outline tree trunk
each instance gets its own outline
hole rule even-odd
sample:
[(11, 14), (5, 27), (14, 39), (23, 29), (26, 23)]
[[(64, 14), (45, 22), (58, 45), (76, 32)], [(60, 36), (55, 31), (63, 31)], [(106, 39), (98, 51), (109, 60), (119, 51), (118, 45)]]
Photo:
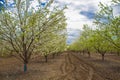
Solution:
[(83, 54), (84, 56), (84, 52), (83, 50)]
[(117, 55), (120, 56), (120, 53), (118, 52), (117, 51)]
[(47, 63), (48, 62), (48, 58), (47, 57), (49, 56), (45, 55), (45, 62)]
[(24, 72), (27, 72), (27, 63), (24, 63)]
[(57, 52), (57, 56), (59, 56), (59, 52)]
[(55, 53), (53, 53), (53, 60), (55, 57)]
[(104, 61), (104, 56), (106, 55), (102, 54), (102, 61)]
[(91, 55), (89, 51), (88, 52), (88, 57), (91, 57)]

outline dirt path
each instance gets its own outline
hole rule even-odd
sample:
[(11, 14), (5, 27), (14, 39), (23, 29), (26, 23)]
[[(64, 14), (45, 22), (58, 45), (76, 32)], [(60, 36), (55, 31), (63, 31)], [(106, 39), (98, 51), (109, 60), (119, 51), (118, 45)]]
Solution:
[(88, 62), (90, 64), (94, 67), (95, 73), (99, 74), (103, 79), (104, 77), (104, 80), (120, 80), (120, 56), (112, 55), (106, 55), (105, 57), (105, 61), (103, 61), (101, 60), (101, 56), (99, 55), (94, 54), (96, 55), (92, 55), (92, 57), (90, 58), (86, 56), (81, 55), (81, 57), (80, 54), (76, 54), (81, 58), (80, 59), (84, 60), (84, 62)]
[(103, 80), (100, 76), (95, 74), (93, 68), (88, 64), (82, 60), (78, 57), (71, 53), (66, 53), (64, 62), (61, 64), (60, 69), (62, 74), (59, 76), (55, 76), (49, 79), (52, 80), (96, 80), (95, 78), (92, 78), (96, 76), (96, 77), (100, 79), (97, 79), (98, 80)]

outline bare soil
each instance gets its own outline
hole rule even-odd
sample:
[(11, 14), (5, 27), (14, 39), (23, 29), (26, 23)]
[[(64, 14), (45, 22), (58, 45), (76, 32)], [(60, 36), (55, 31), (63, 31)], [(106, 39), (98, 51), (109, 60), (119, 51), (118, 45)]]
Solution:
[(65, 52), (58, 56), (55, 56), (54, 60), (51, 55), (50, 57), (49, 55), (48, 61), (46, 64), (44, 61), (44, 57), (42, 57), (40, 56), (31, 60), (28, 65), (28, 70), (25, 74), (23, 71), (23, 65), (20, 61), (13, 57), (5, 58), (0, 58), (0, 80), (120, 80), (120, 57), (115, 55), (106, 55), (105, 57), (105, 61), (101, 61), (100, 56), (101, 55), (92, 55), (92, 57), (90, 58), (84, 55), (84, 56), (78, 53), (72, 52)]

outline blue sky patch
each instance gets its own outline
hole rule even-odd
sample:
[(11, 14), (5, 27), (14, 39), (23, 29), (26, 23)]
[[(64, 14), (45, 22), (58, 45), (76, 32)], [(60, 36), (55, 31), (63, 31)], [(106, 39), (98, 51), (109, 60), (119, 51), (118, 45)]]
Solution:
[(89, 19), (94, 19), (95, 15), (95, 13), (90, 11), (81, 11), (80, 14), (85, 16)]

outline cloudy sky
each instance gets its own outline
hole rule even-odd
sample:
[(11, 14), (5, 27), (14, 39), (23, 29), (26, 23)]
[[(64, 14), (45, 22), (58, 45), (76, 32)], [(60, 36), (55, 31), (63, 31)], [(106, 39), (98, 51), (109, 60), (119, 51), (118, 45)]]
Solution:
[(97, 12), (99, 8), (98, 6), (99, 2), (105, 3), (106, 4), (110, 4), (110, 1), (112, 0), (56, 0), (56, 3), (58, 3), (62, 6), (63, 5), (67, 5), (68, 9), (65, 10), (65, 14), (67, 18), (67, 24), (68, 32), (68, 36), (67, 43), (69, 44), (73, 42), (78, 37), (83, 26), (83, 24), (87, 24), (91, 26), (92, 26), (92, 24), (94, 17), (95, 13)]
[(56, 0), (56, 2), (62, 4), (60, 5), (66, 4), (68, 8), (65, 12), (66, 18), (67, 16), (67, 20), (68, 26), (67, 25), (68, 28), (81, 29), (83, 25), (83, 24), (87, 24), (91, 25), (94, 17), (95, 12), (98, 10), (98, 6), (99, 2), (106, 3), (108, 4), (111, 0)]
[[(67, 18), (67, 25), (68, 23), (67, 28), (78, 29), (82, 29), (83, 24), (87, 24), (91, 25), (96, 11), (98, 10), (98, 6), (99, 2), (106, 3), (108, 4), (111, 0), (55, 0), (55, 4), (56, 3), (60, 4), (60, 6), (67, 5), (68, 9), (65, 10), (65, 14)], [(32, 0), (30, 1), (34, 1), (32, 6), (35, 6), (37, 2), (36, 1), (38, 0)], [(12, 0), (7, 0), (7, 1), (12, 3)], [(49, 0), (42, 0), (40, 0), (44, 2), (45, 1), (45, 2)], [(5, 0), (0, 0), (0, 1), (4, 1)]]

